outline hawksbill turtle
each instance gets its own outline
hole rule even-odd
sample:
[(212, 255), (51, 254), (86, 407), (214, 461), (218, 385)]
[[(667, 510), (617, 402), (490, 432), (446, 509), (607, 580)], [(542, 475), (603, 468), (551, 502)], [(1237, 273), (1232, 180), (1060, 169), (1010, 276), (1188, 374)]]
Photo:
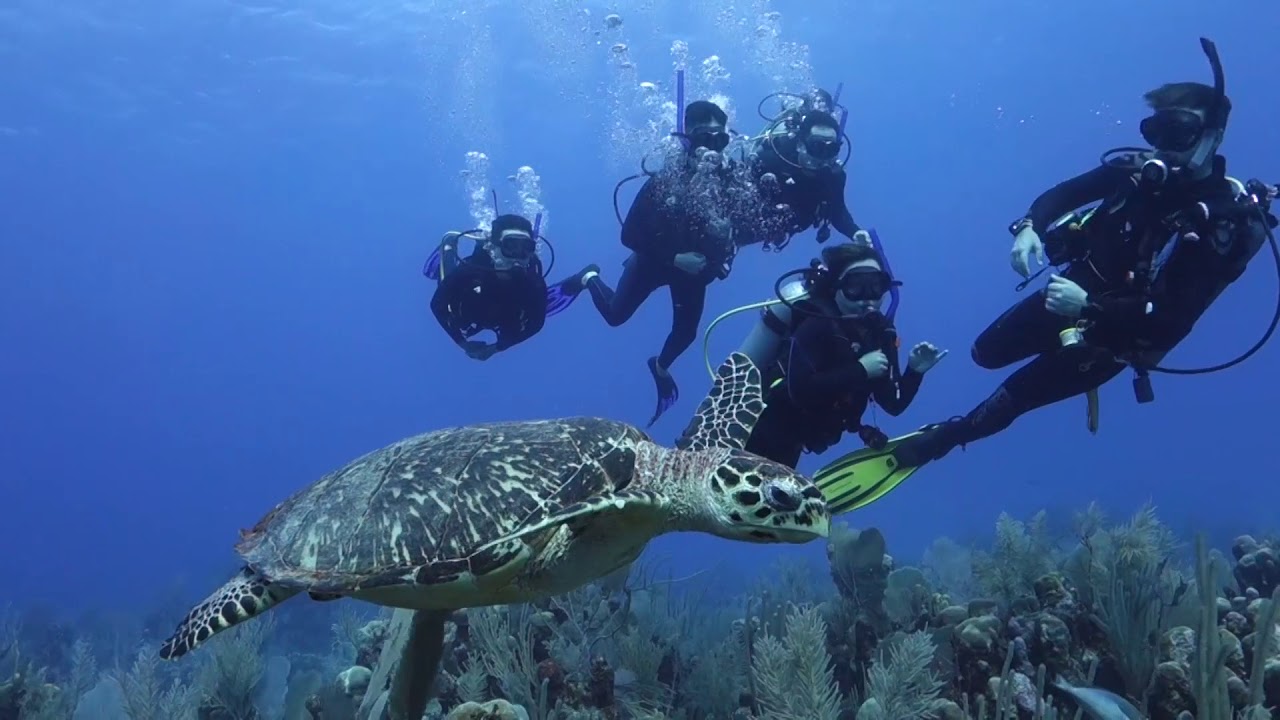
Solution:
[[(672, 450), (655, 443), (644, 431), (623, 422), (591, 417), (485, 424), (445, 429), (414, 436), (365, 455), (287, 498), (242, 535), (236, 549), (245, 564), (237, 574), (189, 611), (159, 652), (165, 660), (183, 656), (218, 632), (252, 618), (303, 592), (320, 601), (347, 597), (416, 612), (404, 658), (428, 689), (439, 662), (445, 618), (458, 609), (530, 601), (568, 592), (633, 562), (655, 536), (672, 531), (694, 531), (753, 543), (803, 543), (828, 536), (830, 513), (820, 491), (810, 480), (787, 467), (742, 450), (764, 408), (760, 371), (745, 354), (734, 353), (719, 368), (714, 384)], [(426, 693), (420, 688), (410, 705), (426, 704)]]

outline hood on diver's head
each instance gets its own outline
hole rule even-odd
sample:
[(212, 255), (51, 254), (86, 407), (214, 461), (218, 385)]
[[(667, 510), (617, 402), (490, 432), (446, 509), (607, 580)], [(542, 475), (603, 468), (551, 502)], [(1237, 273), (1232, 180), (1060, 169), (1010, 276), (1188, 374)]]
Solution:
[(514, 230), (522, 231), (531, 237), (533, 236), (533, 226), (532, 222), (522, 216), (514, 214), (504, 214), (496, 217), (491, 225), (490, 238), (494, 240), (500, 238), (503, 232)]

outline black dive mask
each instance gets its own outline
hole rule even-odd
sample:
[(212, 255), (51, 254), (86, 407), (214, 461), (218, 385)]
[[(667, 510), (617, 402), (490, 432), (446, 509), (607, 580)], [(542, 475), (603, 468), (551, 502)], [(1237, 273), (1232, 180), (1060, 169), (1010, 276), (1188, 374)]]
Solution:
[(1157, 150), (1177, 153), (1190, 151), (1200, 142), (1207, 124), (1196, 112), (1178, 108), (1166, 108), (1158, 111), (1141, 121), (1140, 131), (1145, 141)]
[(888, 273), (879, 268), (867, 266), (849, 269), (838, 279), (838, 288), (845, 298), (852, 302), (870, 302), (880, 300), (892, 288), (892, 281)]
[(802, 143), (806, 153), (817, 160), (828, 161), (835, 159), (840, 151), (841, 143), (838, 138), (832, 139), (808, 136), (803, 139)]
[(721, 152), (727, 147), (731, 139), (729, 134), (725, 129), (718, 127), (696, 128), (690, 131), (687, 136), (690, 143), (690, 150), (700, 147), (716, 152)]
[(536, 243), (530, 235), (524, 233), (508, 232), (499, 238), (497, 243), (501, 254), (506, 258), (518, 262), (526, 262), (534, 255), (536, 248)]

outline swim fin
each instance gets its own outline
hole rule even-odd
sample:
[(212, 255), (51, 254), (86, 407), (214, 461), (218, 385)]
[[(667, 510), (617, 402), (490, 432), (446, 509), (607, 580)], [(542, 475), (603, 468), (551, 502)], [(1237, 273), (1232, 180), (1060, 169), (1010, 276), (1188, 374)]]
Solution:
[(830, 512), (833, 516), (866, 506), (887, 494), (913, 474), (920, 466), (900, 467), (892, 453), (905, 440), (921, 435), (923, 431), (918, 431), (907, 435), (892, 439), (881, 449), (866, 448), (849, 453), (818, 470), (813, 476), (813, 481), (826, 498)]
[(655, 413), (646, 427), (652, 427), (663, 414), (674, 405), (678, 398), (678, 388), (673, 378), (667, 370), (659, 367), (657, 356), (648, 359), (648, 366), (655, 382), (658, 398)]
[(424, 264), (423, 275), (429, 279), (437, 281), (441, 279), (442, 255), (441, 248), (437, 247), (428, 258)]
[(579, 293), (568, 293), (565, 285), (574, 284), (580, 288), (581, 284), (574, 278), (548, 287), (546, 294), (546, 317), (551, 317), (568, 308), (578, 296)]

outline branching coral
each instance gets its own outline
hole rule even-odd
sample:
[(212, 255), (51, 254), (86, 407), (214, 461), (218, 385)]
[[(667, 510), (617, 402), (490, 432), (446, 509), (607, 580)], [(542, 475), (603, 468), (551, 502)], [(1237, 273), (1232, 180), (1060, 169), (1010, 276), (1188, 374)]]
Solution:
[(107, 674), (120, 687), (124, 714), (131, 720), (195, 720), (199, 697), (193, 688), (175, 678), (166, 684), (159, 670), (159, 661), (156, 647), (144, 646), (138, 650), (132, 665), (128, 671), (116, 669)]
[(831, 658), (826, 649), (826, 625), (815, 607), (796, 607), (787, 614), (785, 635), (781, 638), (766, 634), (757, 640), (753, 666), (753, 673), (764, 720), (837, 720), (841, 704), (831, 665)]
[(1033, 594), (1035, 580), (1054, 570), (1054, 552), (1047, 528), (1046, 515), (1042, 510), (1025, 524), (1002, 512), (997, 520), (995, 544), (991, 552), (976, 553), (974, 557), (974, 573), (981, 589), (989, 596), (1010, 606), (1020, 598)]
[(863, 720), (914, 720), (931, 717), (941, 710), (943, 703), (939, 696), (945, 683), (931, 670), (936, 646), (928, 633), (921, 631), (902, 636), (897, 642), (888, 644), (888, 648), (873, 665), (868, 675), (868, 697), (859, 708), (858, 717)]

